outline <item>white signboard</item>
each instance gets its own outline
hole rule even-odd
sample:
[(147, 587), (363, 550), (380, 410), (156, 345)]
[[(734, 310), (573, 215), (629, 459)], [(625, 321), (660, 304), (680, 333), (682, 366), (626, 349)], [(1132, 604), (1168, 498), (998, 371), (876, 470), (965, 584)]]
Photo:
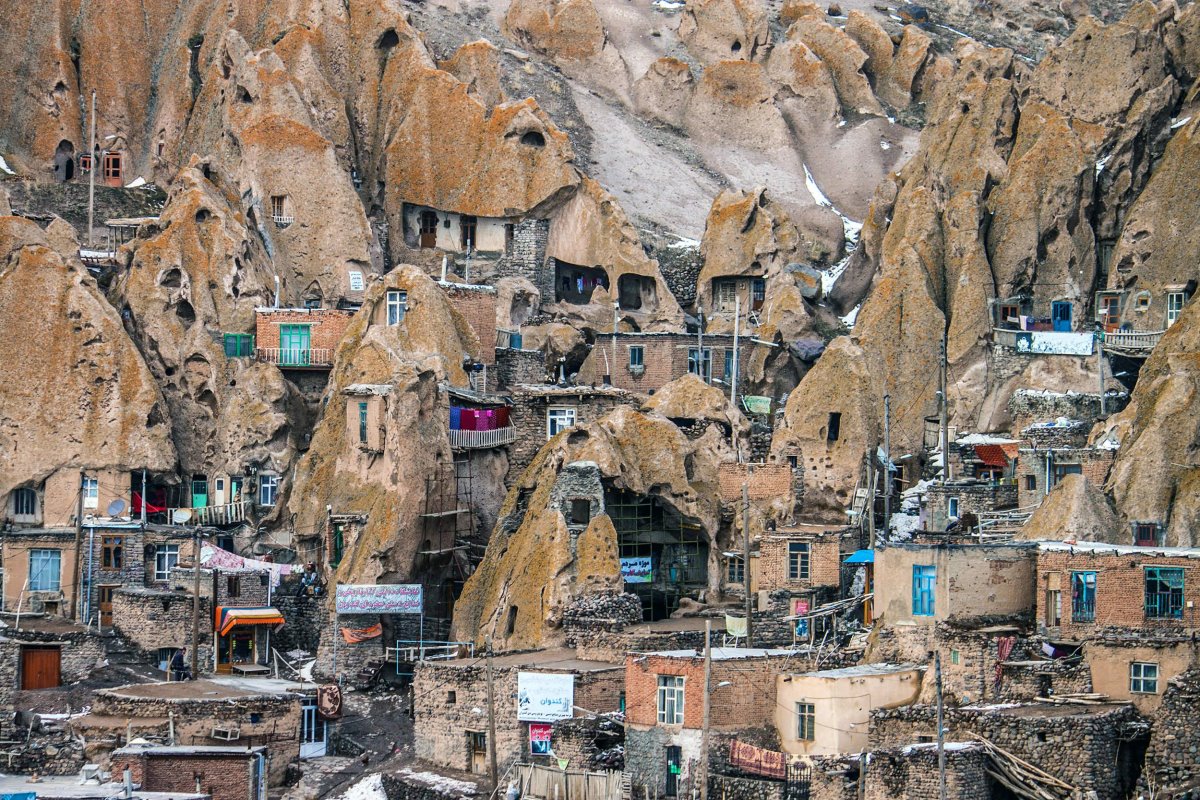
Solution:
[(626, 557), (620, 559), (620, 564), (622, 576), (625, 583), (652, 583), (652, 560), (650, 556), (644, 557)]
[(417, 584), (362, 585), (340, 584), (335, 588), (336, 614), (421, 614), (423, 609), (422, 586)]
[(568, 674), (527, 672), (518, 672), (518, 721), (551, 722), (573, 716), (573, 703), (574, 675)]

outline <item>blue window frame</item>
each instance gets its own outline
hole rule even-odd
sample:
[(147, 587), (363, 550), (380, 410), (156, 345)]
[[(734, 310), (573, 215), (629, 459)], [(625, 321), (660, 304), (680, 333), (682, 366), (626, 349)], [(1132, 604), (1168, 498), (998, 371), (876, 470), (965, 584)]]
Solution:
[(1182, 619), (1184, 603), (1184, 569), (1177, 567), (1145, 568), (1145, 617), (1152, 618)]
[(936, 565), (914, 565), (912, 583), (912, 611), (915, 616), (933, 616), (935, 607)]
[(61, 551), (54, 549), (31, 549), (29, 555), (29, 569), (28, 590), (33, 591), (58, 591), (61, 587)]
[(1072, 575), (1072, 621), (1077, 622), (1093, 622), (1095, 618), (1095, 601), (1097, 578), (1097, 573), (1093, 571), (1074, 571)]
[(367, 402), (358, 402), (358, 409), (359, 433), (359, 439), (360, 443), (367, 443), (368, 439), (368, 406)]

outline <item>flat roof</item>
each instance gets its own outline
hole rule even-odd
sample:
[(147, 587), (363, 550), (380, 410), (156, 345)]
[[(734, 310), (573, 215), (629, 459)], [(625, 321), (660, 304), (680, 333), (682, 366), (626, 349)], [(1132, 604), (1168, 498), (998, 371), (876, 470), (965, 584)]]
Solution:
[(113, 754), (142, 754), (160, 756), (194, 755), (201, 756), (246, 755), (267, 750), (265, 745), (251, 747), (226, 745), (153, 745), (149, 746), (133, 744), (114, 750)]
[[(794, 655), (798, 652), (790, 649), (738, 648), (712, 647), (711, 660), (718, 661), (771, 657), (782, 657)], [(658, 657), (688, 659), (702, 658), (704, 652), (694, 649), (682, 649), (678, 650), (656, 651), (638, 654)]]
[[(62, 776), (44, 776), (36, 783), (29, 782), (29, 775), (0, 775), (0, 795), (36, 793), (37, 798), (71, 798), (75, 800), (107, 800), (114, 797), (124, 797), (124, 787), (122, 783), (96, 784), (80, 784), (78, 775)], [(173, 792), (149, 792), (134, 789), (131, 797), (146, 800), (203, 800), (211, 796), (203, 793)]]
[(1054, 552), (1079, 552), (1100, 554), (1105, 552), (1122, 555), (1136, 555), (1170, 557), (1200, 558), (1200, 548), (1174, 547), (1160, 547), (1112, 544), (1092, 542), (1037, 541), (1038, 550)]
[(880, 675), (896, 674), (918, 670), (922, 671), (926, 669), (926, 665), (912, 664), (871, 663), (873, 664), (863, 664), (841, 668), (801, 673), (792, 673), (791, 677), (800, 677), (830, 679), (834, 679)]
[(1127, 708), (1129, 704), (1116, 702), (1103, 704), (1047, 703), (1035, 703), (1001, 707), (993, 709), (988, 712), (1003, 716), (1027, 718), (1039, 717), (1044, 718), (1090, 716), (1096, 716)]
[(549, 396), (600, 395), (620, 397), (639, 397), (638, 393), (610, 385), (591, 386), (587, 385), (561, 386), (549, 384), (519, 384), (512, 387), (512, 394), (519, 395)]
[[(621, 663), (576, 658), (576, 651), (568, 648), (553, 649), (497, 655), (493, 657), (492, 662), (495, 667), (528, 667), (548, 671), (591, 672), (623, 668)], [(459, 668), (477, 666), (483, 663), (482, 656), (470, 658), (462, 658), (433, 663), (439, 665)]]
[(317, 684), (302, 684), (292, 681), (267, 678), (249, 678), (229, 676), (217, 676), (199, 680), (132, 684), (99, 691), (110, 696), (152, 700), (157, 699), (174, 701), (195, 700), (222, 700), (271, 695), (285, 696), (315, 689)]

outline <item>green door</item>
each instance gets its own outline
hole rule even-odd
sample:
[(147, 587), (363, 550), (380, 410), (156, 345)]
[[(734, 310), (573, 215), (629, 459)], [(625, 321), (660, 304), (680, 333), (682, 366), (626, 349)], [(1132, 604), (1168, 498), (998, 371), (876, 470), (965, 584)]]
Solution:
[(279, 364), (290, 366), (308, 366), (310, 362), (310, 325), (280, 325), (280, 349)]
[(192, 485), (192, 508), (205, 508), (208, 504), (208, 483), (205, 476), (193, 476)]

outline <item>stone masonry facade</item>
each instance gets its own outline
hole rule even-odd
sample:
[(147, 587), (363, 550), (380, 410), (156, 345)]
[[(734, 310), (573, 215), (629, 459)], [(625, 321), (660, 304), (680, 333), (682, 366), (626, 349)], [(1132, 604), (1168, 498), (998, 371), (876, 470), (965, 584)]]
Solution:
[(516, 429), (516, 439), (509, 447), (510, 467), (508, 473), (508, 484), (513, 484), (548, 440), (547, 413), (549, 408), (574, 408), (576, 416), (576, 426), (587, 425), (599, 419), (620, 405), (640, 406), (641, 398), (634, 394), (609, 388), (595, 389), (584, 387), (559, 388), (518, 386), (513, 389), (514, 404), (510, 413), (510, 424)]

